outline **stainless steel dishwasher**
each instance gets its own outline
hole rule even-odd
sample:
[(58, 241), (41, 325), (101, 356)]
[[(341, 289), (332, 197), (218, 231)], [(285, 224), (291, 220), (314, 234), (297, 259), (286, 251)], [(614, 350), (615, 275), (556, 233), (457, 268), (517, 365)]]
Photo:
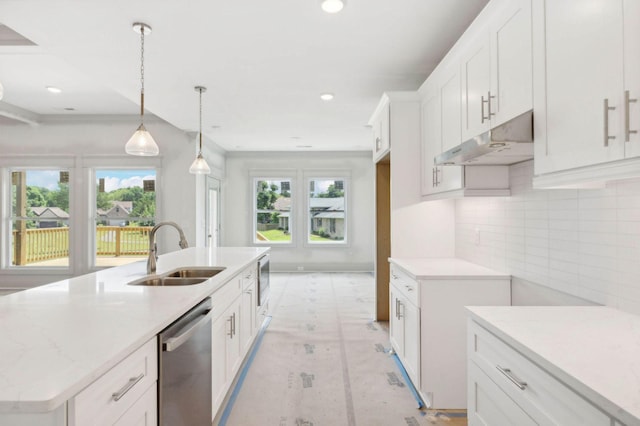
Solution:
[(160, 426), (210, 426), (212, 415), (212, 361), (211, 357), (212, 329), (211, 319), (212, 311), (211, 299), (207, 298), (186, 313), (159, 334), (159, 364), (158, 417)]

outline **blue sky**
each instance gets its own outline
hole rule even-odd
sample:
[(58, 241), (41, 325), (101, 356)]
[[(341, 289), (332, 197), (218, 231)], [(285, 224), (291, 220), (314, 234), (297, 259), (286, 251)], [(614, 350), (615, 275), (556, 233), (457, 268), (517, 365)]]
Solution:
[[(142, 188), (142, 180), (155, 180), (155, 170), (96, 170), (96, 179), (105, 178), (105, 191), (108, 192), (120, 188), (137, 186)], [(60, 170), (28, 170), (27, 175), (27, 185), (47, 188), (54, 191), (58, 188), (59, 174)]]

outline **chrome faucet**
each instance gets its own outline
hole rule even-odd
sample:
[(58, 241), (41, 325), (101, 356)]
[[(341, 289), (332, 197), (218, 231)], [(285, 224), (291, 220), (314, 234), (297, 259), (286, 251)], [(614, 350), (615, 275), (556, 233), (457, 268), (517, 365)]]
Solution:
[(152, 229), (149, 234), (149, 254), (147, 264), (147, 274), (154, 274), (156, 271), (156, 262), (158, 258), (157, 251), (157, 245), (155, 239), (155, 234), (159, 228), (165, 225), (169, 225), (173, 227), (178, 231), (180, 236), (179, 245), (181, 249), (188, 248), (188, 243), (186, 239), (183, 231), (180, 226), (174, 222), (168, 221), (166, 222), (161, 222), (155, 225)]

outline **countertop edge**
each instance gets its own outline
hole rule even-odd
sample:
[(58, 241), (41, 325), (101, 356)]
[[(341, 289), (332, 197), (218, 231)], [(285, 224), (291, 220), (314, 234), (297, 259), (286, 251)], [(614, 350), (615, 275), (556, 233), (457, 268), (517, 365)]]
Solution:
[[(593, 405), (615, 419), (625, 424), (638, 424), (639, 419), (626, 409), (622, 407), (576, 378), (559, 367), (551, 361), (541, 356), (533, 349), (521, 343), (515, 338), (504, 332), (496, 325), (483, 318), (480, 313), (474, 311), (474, 306), (464, 306), (469, 318), (476, 322), (496, 337), (515, 349), (526, 358), (550, 374), (565, 385), (580, 394)], [(612, 309), (604, 306), (591, 306), (585, 308), (596, 309)], [(488, 308), (483, 305), (482, 309)]]
[[(511, 275), (490, 269), (481, 265), (474, 264), (465, 260), (454, 258), (423, 258), (425, 259), (414, 258), (410, 259), (389, 257), (388, 261), (400, 268), (408, 275), (415, 280), (492, 280), (496, 280), (511, 279)], [(473, 273), (469, 274), (455, 273), (416, 273), (417, 268), (407, 262), (435, 262), (439, 260), (449, 262), (455, 262), (461, 265), (471, 265), (475, 268), (480, 268), (486, 271), (481, 274)]]

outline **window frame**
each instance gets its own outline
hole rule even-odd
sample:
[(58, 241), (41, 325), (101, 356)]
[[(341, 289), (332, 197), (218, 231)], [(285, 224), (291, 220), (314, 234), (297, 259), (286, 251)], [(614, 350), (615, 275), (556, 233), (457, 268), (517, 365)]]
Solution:
[[(304, 246), (309, 248), (328, 247), (332, 248), (343, 247), (350, 247), (350, 206), (350, 186), (351, 174), (349, 170), (308, 170), (304, 172), (305, 195), (304, 226)], [(329, 242), (319, 241), (310, 241), (312, 219), (319, 219), (311, 216), (311, 199), (310, 194), (311, 181), (321, 181), (319, 180), (330, 181), (343, 181), (344, 199), (344, 240), (333, 240)]]
[[(24, 155), (26, 156), (13, 156), (5, 157), (0, 160), (0, 179), (2, 203), (2, 229), (0, 243), (3, 254), (0, 259), (0, 269), (4, 274), (31, 275), (35, 273), (52, 276), (73, 274), (76, 268), (76, 262), (77, 254), (74, 250), (74, 241), (78, 233), (79, 215), (74, 208), (77, 202), (78, 191), (74, 182), (77, 178), (77, 172), (75, 158), (71, 156), (49, 155), (45, 157)], [(11, 265), (11, 247), (13, 218), (12, 209), (12, 171), (37, 171), (54, 170), (65, 171), (69, 173), (69, 218), (67, 222), (69, 229), (69, 249), (68, 264), (63, 266), (45, 266)]]
[[(297, 242), (299, 229), (297, 225), (297, 212), (296, 205), (298, 197), (296, 181), (297, 173), (289, 169), (269, 170), (260, 170), (254, 169), (249, 171), (249, 181), (251, 185), (250, 197), (251, 214), (249, 228), (251, 231), (249, 238), (249, 245), (262, 247), (266, 246), (277, 247), (285, 247), (289, 248), (297, 246)], [(291, 208), (289, 215), (289, 227), (291, 238), (289, 241), (260, 241), (256, 239), (257, 231), (257, 181), (277, 181), (290, 181)]]

